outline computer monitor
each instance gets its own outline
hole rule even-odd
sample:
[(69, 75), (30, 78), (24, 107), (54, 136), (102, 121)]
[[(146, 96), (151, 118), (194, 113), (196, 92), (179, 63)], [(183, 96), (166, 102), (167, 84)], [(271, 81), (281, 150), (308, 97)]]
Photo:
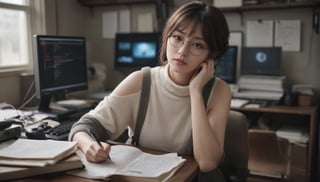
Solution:
[(33, 35), (33, 44), (35, 60), (34, 65), (36, 95), (40, 100), (38, 110), (48, 113), (60, 112), (60, 111), (49, 108), (49, 105), (53, 96), (64, 94), (75, 91), (82, 90), (86, 90), (88, 87), (87, 76), (86, 53), (86, 43), (84, 37), (60, 36), (38, 35)]
[(281, 75), (281, 47), (243, 47), (242, 51), (241, 70), (241, 74), (244, 75), (260, 75), (277, 76)]
[(150, 66), (152, 67), (158, 65), (159, 57), (159, 51), (160, 33), (117, 33), (115, 41), (115, 55), (114, 64), (115, 68), (140, 68), (144, 66)]
[(226, 52), (223, 56), (216, 60), (215, 59), (216, 65), (215, 72), (216, 76), (220, 78), (230, 84), (236, 84), (237, 80), (237, 55), (238, 47), (236, 46), (229, 46)]

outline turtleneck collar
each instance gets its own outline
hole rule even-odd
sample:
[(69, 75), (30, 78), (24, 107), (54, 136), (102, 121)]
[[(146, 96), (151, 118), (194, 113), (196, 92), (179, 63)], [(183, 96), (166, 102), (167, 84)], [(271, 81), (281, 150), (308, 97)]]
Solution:
[(173, 94), (174, 95), (181, 97), (188, 97), (189, 95), (189, 85), (185, 86), (182, 86), (178, 85), (170, 78), (169, 73), (169, 64), (168, 64), (166, 65), (165, 65), (164, 69), (161, 69), (161, 74), (160, 78), (162, 79), (163, 85), (167, 91)]

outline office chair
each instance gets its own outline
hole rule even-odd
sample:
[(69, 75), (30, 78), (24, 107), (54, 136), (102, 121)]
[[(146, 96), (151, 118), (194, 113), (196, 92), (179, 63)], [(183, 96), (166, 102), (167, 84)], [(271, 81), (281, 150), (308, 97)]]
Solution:
[(273, 179), (279, 181), (283, 181), (287, 178), (288, 172), (288, 159), (289, 141), (286, 139), (279, 139), (276, 135), (275, 131), (268, 130), (254, 129), (250, 129), (248, 133), (249, 133), (249, 160), (248, 167), (249, 165), (250, 174), (258, 178)]
[(225, 137), (224, 149), (225, 155), (224, 159), (220, 165), (220, 169), (224, 175), (226, 181), (235, 181), (242, 182), (247, 181), (248, 173), (249, 175), (248, 164), (249, 149), (248, 140), (248, 120), (246, 116), (242, 113), (237, 111), (231, 111), (230, 110), (226, 128)]

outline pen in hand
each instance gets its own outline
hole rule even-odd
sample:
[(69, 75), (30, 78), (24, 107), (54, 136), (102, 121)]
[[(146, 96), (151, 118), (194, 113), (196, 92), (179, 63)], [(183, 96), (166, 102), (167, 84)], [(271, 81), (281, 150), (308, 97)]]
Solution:
[[(100, 147), (103, 147), (101, 143), (99, 143), (101, 142), (97, 140), (97, 138), (93, 132), (89, 132), (91, 137), (98, 143)], [(110, 155), (108, 155), (108, 159), (111, 160)]]

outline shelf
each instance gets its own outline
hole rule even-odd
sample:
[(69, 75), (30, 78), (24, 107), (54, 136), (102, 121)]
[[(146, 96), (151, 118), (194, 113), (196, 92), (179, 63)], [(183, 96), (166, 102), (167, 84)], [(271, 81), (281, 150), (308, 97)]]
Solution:
[(313, 8), (320, 7), (320, 2), (292, 2), (290, 3), (269, 3), (265, 4), (249, 5), (245, 5), (240, 7), (236, 7), (220, 8), (222, 12), (240, 12), (249, 11), (268, 10), (287, 9), (307, 8)]
[(145, 4), (149, 3), (154, 4), (158, 4), (158, 5), (164, 2), (167, 2), (167, 0), (111, 0), (78, 0), (80, 4), (85, 5), (83, 6), (88, 6), (92, 7), (97, 6), (108, 6), (119, 5), (140, 4)]

